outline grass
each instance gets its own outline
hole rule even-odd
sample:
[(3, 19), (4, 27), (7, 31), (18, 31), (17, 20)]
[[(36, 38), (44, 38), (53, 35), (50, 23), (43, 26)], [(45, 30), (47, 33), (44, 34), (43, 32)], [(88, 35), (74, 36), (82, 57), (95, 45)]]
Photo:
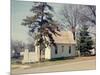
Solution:
[[(65, 63), (78, 62), (78, 61), (91, 60), (91, 59), (95, 59), (95, 56), (92, 57), (77, 57), (77, 58), (59, 58), (59, 59), (52, 59), (52, 60), (47, 60), (43, 62), (37, 62), (37, 63), (29, 63), (29, 64), (19, 64), (19, 63), (17, 63), (16, 64), (14, 63), (14, 64), (12, 64), (12, 69), (17, 69), (19, 66), (25, 66), (26, 65), (26, 66), (31, 66), (27, 68), (37, 68), (37, 67), (44, 67), (44, 66), (58, 65), (58, 64), (65, 64)], [(13, 67), (14, 65), (17, 65), (16, 67)], [(17, 67), (17, 68), (16, 67)]]
[[(15, 60), (17, 59), (12, 59), (12, 64), (11, 62), (12, 66), (11, 68), (13, 69), (16, 69), (21, 66), (28, 65), (31, 67), (29, 68), (33, 67), (31, 68), (41, 67), (48, 66), (52, 65), (61, 64), (68, 62), (69, 60), (70, 59), (70, 60), (74, 58), (56, 58), (57, 59), (47, 60), (41, 62), (31, 63), (21, 64), (21, 60), (19, 59)], [(16, 67), (16, 65), (17, 65), (17, 66)]]

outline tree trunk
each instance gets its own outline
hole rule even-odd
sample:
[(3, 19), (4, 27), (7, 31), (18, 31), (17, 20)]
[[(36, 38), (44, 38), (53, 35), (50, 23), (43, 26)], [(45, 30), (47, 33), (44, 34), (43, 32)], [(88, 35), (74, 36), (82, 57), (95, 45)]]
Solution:
[(44, 57), (42, 57), (46, 54), (44, 54), (45, 50), (45, 48), (42, 43), (40, 46), (40, 62), (44, 61)]
[(73, 33), (74, 41), (75, 39), (75, 30)]
[(41, 48), (40, 51), (40, 55), (39, 60), (41, 63)]
[(73, 39), (75, 40), (76, 39), (75, 36), (76, 36), (75, 33), (75, 27), (73, 25), (72, 27)]

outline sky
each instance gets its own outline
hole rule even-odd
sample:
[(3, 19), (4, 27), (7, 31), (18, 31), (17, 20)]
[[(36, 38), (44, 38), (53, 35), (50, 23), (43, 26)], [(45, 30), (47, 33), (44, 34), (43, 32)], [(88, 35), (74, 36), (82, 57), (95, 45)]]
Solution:
[[(24, 18), (25, 20), (26, 16), (32, 16), (33, 14), (34, 13), (30, 12), (31, 7), (32, 9), (33, 2), (29, 1), (22, 1), (12, 0), (11, 7), (11, 36), (12, 40), (16, 40), (25, 42), (26, 43), (30, 42), (29, 41), (29, 39), (31, 39), (29, 35), (28, 34), (28, 28), (26, 26), (22, 26), (21, 24)], [(60, 11), (62, 4), (54, 4), (50, 3), (54, 8), (55, 11), (58, 12)], [(57, 14), (55, 14), (56, 19), (58, 19), (59, 18)]]
[[(29, 43), (33, 40), (34, 41), (28, 34), (28, 30), (29, 32), (28, 27), (24, 26), (23, 26), (20, 24), (24, 21), (22, 20), (26, 18), (26, 16), (31, 16), (34, 14), (29, 10), (31, 9), (33, 4), (35, 4), (31, 1), (26, 1), (12, 0), (11, 5), (11, 38), (12, 40), (16, 40), (21, 41), (25, 43)], [(61, 14), (62, 8), (64, 4), (60, 3), (47, 3), (50, 5), (54, 8), (54, 14), (53, 12), (54, 16), (54, 19), (61, 23), (65, 26), (67, 26), (63, 24), (64, 18), (65, 17), (61, 16)], [(67, 25), (67, 21), (65, 21), (66, 23)]]

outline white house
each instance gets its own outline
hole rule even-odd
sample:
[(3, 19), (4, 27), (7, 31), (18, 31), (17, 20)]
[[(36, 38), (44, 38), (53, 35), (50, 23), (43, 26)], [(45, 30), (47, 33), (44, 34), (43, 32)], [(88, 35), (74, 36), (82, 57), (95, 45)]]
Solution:
[[(42, 58), (47, 59), (59, 58), (64, 57), (72, 57), (76, 55), (75, 47), (76, 43), (74, 39), (73, 40), (73, 35), (71, 31), (62, 31), (58, 33), (61, 35), (59, 36), (53, 36), (54, 39), (57, 46), (57, 48), (56, 48), (53, 46), (48, 46), (45, 50), (45, 51), (42, 56)], [(38, 46), (35, 46), (35, 51), (34, 52), (30, 52), (26, 49), (24, 53), (24, 56), (22, 61), (23, 63), (30, 62), (38, 62), (40, 58), (40, 51)]]

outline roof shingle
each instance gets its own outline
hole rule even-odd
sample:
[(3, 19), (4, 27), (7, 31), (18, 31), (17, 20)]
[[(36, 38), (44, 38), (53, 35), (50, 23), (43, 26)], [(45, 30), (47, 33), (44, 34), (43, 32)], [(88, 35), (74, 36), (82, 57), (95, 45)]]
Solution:
[(71, 44), (75, 44), (76, 43), (74, 39), (73, 40), (73, 35), (71, 31), (61, 31), (57, 33), (61, 35), (54, 36), (56, 35), (53, 35), (53, 37), (56, 43)]

